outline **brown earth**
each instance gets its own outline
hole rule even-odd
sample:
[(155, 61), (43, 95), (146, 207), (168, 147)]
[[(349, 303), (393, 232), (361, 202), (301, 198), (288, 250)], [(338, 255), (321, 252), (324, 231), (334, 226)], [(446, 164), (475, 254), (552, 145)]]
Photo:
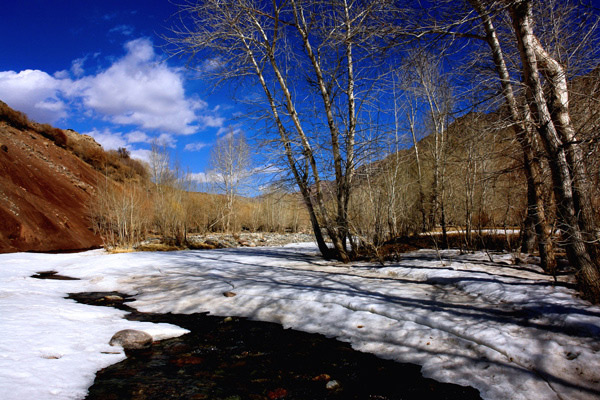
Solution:
[(35, 131), (27, 128), (18, 129), (0, 120), (0, 253), (23, 251), (58, 251), (86, 249), (101, 246), (101, 238), (91, 230), (86, 208), (95, 192), (95, 184), (100, 179), (101, 175), (76, 156)]

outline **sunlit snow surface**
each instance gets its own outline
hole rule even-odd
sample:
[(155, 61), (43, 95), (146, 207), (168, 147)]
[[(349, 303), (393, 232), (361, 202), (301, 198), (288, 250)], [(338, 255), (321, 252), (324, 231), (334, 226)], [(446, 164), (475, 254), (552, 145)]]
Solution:
[[(98, 250), (83, 253), (54, 255), (21, 253), (0, 255), (0, 399), (75, 399), (84, 397), (96, 370), (123, 359), (123, 354), (107, 344), (113, 333), (124, 328), (144, 329), (158, 339), (184, 333), (171, 325), (125, 321), (122, 312), (111, 308), (86, 306), (64, 299), (65, 293), (88, 291), (119, 291), (137, 296), (132, 306), (143, 312), (186, 313), (209, 311), (213, 315), (249, 317), (253, 319), (276, 322), (298, 330), (321, 333), (350, 343), (358, 350), (375, 353), (380, 357), (423, 365), (423, 375), (442, 381), (474, 386), (485, 399), (596, 399), (600, 397), (600, 309), (576, 297), (575, 291), (556, 285), (534, 265), (511, 266), (511, 255), (494, 254), (492, 263), (485, 253), (461, 255), (454, 251), (442, 252), (442, 262), (432, 250), (405, 254), (399, 262), (383, 266), (365, 263), (345, 265), (320, 259), (313, 244), (298, 244), (280, 248), (245, 248), (208, 251), (108, 254)], [(28, 277), (34, 273), (53, 269), (63, 275), (82, 278), (78, 281), (39, 280)], [(238, 295), (225, 298), (226, 290)]]

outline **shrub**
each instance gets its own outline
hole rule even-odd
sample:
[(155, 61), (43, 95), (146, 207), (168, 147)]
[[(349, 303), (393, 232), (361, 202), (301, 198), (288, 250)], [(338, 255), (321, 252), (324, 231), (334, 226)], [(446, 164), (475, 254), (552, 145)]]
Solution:
[(127, 166), (132, 170), (134, 174), (138, 176), (143, 180), (147, 180), (149, 177), (149, 170), (146, 164), (142, 161), (130, 158), (122, 159), (121, 162)]
[(58, 146), (63, 148), (67, 148), (67, 137), (63, 131), (48, 124), (40, 124), (35, 127), (34, 131), (35, 130), (43, 136), (51, 140)]

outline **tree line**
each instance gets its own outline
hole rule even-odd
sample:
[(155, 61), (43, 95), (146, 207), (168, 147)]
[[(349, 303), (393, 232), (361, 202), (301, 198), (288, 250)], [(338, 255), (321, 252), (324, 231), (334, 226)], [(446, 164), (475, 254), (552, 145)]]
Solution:
[[(101, 235), (107, 248), (119, 249), (136, 247), (149, 238), (158, 238), (166, 248), (194, 247), (190, 235), (214, 232), (236, 233), (241, 231), (284, 232), (307, 231), (306, 216), (297, 196), (284, 192), (275, 186), (266, 187), (260, 195), (252, 198), (242, 196), (241, 187), (249, 166), (244, 159), (248, 149), (244, 141), (238, 137), (229, 136), (216, 143), (211, 158), (212, 171), (210, 183), (199, 184), (193, 181), (192, 176), (173, 160), (167, 147), (157, 143), (153, 144), (149, 162), (143, 166), (144, 174), (120, 179), (122, 175), (121, 169), (109, 171), (106, 164), (97, 166), (104, 176), (97, 184), (96, 192), (88, 208), (94, 230)], [(140, 162), (130, 158), (129, 152), (122, 148), (115, 152), (123, 164)]]

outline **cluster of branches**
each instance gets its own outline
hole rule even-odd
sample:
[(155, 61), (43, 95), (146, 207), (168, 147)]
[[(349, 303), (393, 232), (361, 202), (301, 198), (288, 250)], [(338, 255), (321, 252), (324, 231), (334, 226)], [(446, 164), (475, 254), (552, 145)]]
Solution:
[[(554, 267), (551, 225), (558, 228), (570, 262), (578, 269), (581, 286), (590, 299), (600, 302), (600, 279), (596, 237), (598, 217), (593, 206), (593, 186), (585, 154), (597, 140), (584, 135), (583, 120), (574, 120), (569, 100), (572, 79), (592, 70), (586, 61), (597, 62), (596, 21), (586, 17), (591, 9), (580, 3), (558, 0), (543, 3), (530, 0), (479, 0), (436, 2), (434, 7), (422, 8), (420, 2), (337, 0), (286, 0), (267, 2), (252, 0), (202, 0), (181, 4), (181, 22), (169, 39), (174, 54), (184, 55), (205, 74), (212, 72), (219, 82), (234, 80), (255, 91), (245, 99), (261, 99), (253, 105), (265, 122), (265, 131), (280, 160), (302, 196), (319, 248), (325, 257), (348, 260), (364, 228), (358, 204), (371, 204), (374, 241), (385, 234), (396, 234), (404, 191), (398, 180), (407, 168), (398, 159), (406, 137), (412, 142), (418, 194), (415, 199), (422, 231), (441, 225), (445, 237), (452, 204), (448, 204), (452, 140), (448, 133), (452, 119), (490, 104), (507, 119), (479, 137), (480, 141), (511, 128), (520, 153), (516, 158), (523, 172), (526, 192), (525, 232), (534, 232), (543, 265), (550, 273)], [(477, 192), (484, 199), (486, 189), (474, 189), (488, 168), (475, 135), (471, 140), (462, 167), (466, 230), (470, 229)], [(387, 159), (386, 178), (379, 179), (380, 194), (356, 195), (371, 184), (372, 162)], [(428, 163), (423, 160), (422, 132), (430, 134)], [(507, 173), (514, 172), (512, 164), (503, 166)], [(324, 234), (332, 241), (333, 249), (326, 245)], [(593, 108), (598, 97), (588, 94)]]

